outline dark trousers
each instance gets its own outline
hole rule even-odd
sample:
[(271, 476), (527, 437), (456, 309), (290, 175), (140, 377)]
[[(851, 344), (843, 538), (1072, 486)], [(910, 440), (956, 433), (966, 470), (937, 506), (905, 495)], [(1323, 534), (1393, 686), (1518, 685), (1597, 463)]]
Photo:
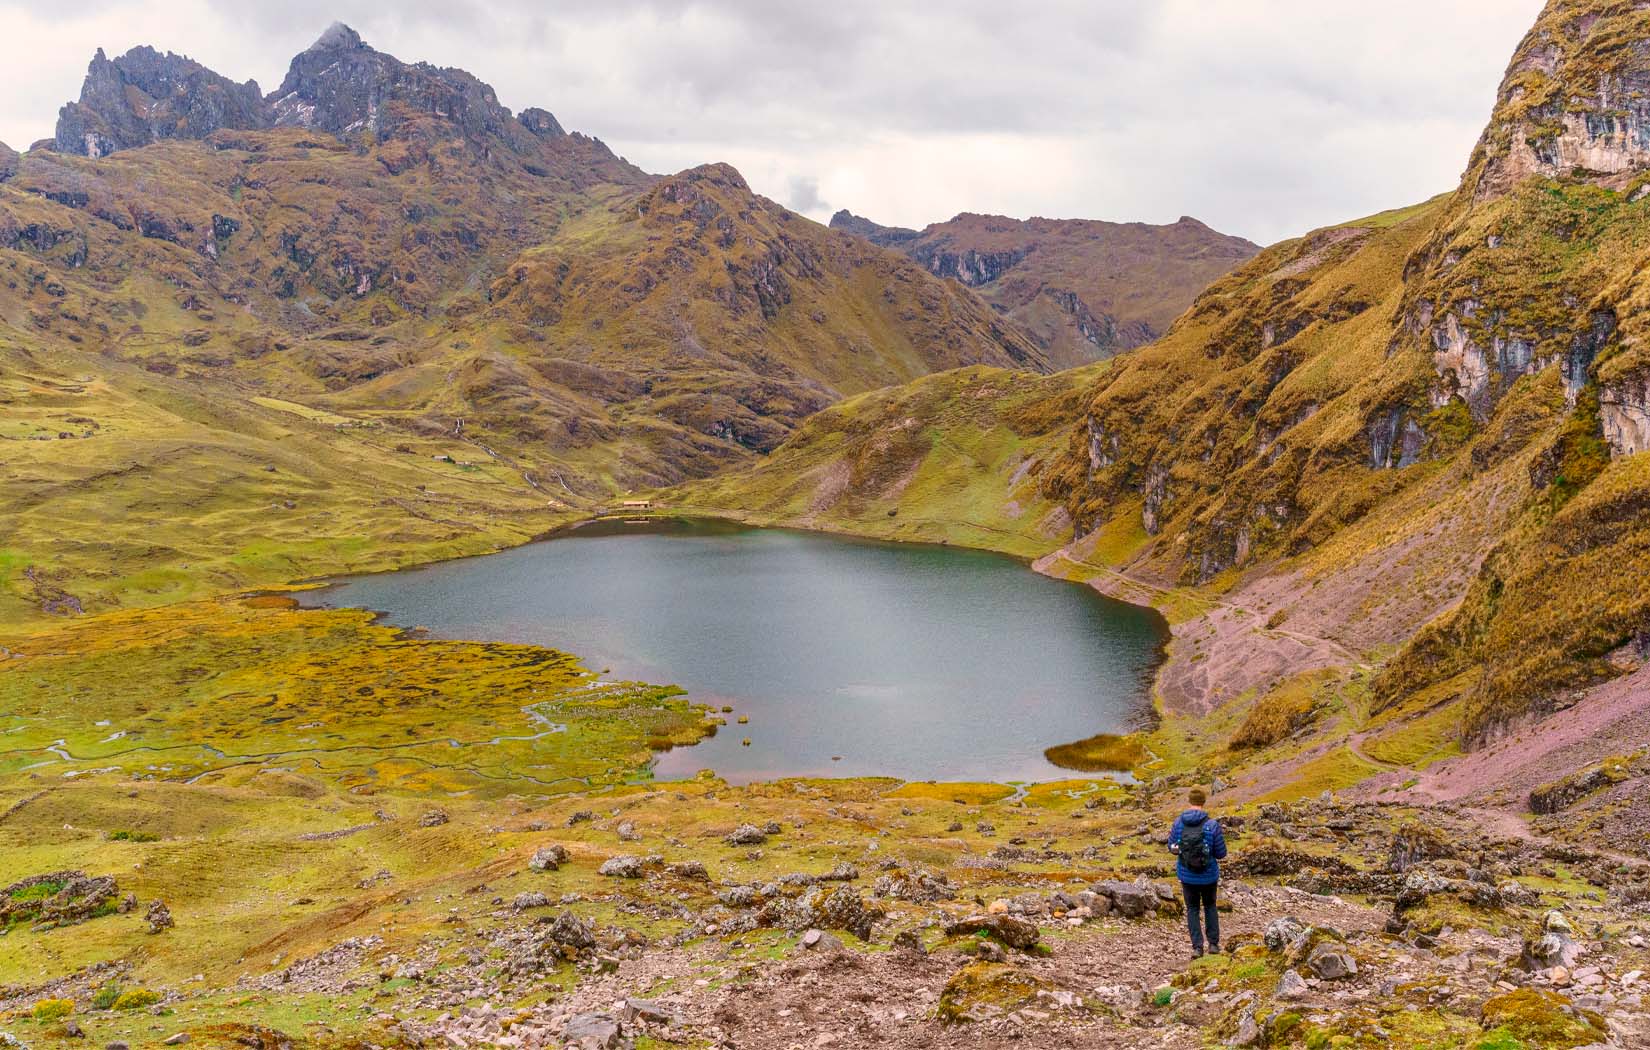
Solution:
[(1182, 882), (1182, 886), (1186, 909), (1187, 924), (1193, 950), (1202, 950), (1205, 945), (1205, 930), (1207, 934), (1207, 943), (1211, 948), (1218, 947), (1220, 942), (1219, 922), (1216, 902), (1217, 884), (1195, 885)]

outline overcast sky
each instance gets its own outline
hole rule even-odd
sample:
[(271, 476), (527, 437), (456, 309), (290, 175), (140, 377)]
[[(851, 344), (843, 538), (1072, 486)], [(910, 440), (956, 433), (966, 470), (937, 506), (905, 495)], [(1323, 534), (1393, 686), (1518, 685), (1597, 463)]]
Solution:
[(1268, 243), (1322, 225), (1413, 202), (1453, 187), (1488, 114), (1502, 70), (1543, 0), (735, 0), (181, 0), (0, 0), (0, 140), (18, 148), (51, 134), (59, 105), (77, 95), (88, 59), (99, 45), (112, 56), (140, 43), (184, 53), (236, 80), (255, 78), (267, 93), (280, 82), (288, 61), (336, 19), (351, 23), (371, 45), (402, 58), (464, 67), (492, 84), (511, 109), (541, 105), (649, 171), (666, 172), (713, 160), (732, 161), (759, 191), (821, 220), (843, 206), (882, 223), (920, 226), (962, 211), (1167, 222), (1189, 213), (1223, 230)]

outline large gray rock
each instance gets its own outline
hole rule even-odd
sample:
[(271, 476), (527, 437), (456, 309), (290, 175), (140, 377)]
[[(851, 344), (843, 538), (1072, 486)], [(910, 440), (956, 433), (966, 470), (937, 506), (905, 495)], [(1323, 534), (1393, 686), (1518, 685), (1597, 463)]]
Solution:
[(1334, 945), (1326, 943), (1317, 946), (1307, 959), (1307, 965), (1316, 977), (1323, 980), (1341, 980), (1354, 976), (1359, 972), (1356, 960), (1346, 951)]
[(570, 1018), (562, 1030), (563, 1045), (581, 1050), (615, 1050), (624, 1043), (620, 1023), (610, 1015), (598, 1013), (582, 1013)]
[(1024, 951), (1030, 950), (1036, 946), (1040, 938), (1040, 931), (1036, 923), (1005, 913), (972, 915), (948, 924), (945, 931), (948, 936), (964, 936), (986, 932), (1008, 946)]
[(1275, 994), (1276, 998), (1283, 1000), (1297, 1000), (1309, 994), (1310, 989), (1304, 978), (1295, 970), (1291, 968), (1285, 971), (1279, 981)]
[(764, 830), (752, 824), (742, 824), (725, 838), (729, 845), (744, 846), (759, 845), (766, 842), (768, 836)]
[(1108, 899), (1111, 905), (1111, 910), (1126, 918), (1139, 918), (1156, 912), (1162, 900), (1153, 886), (1117, 881), (1108, 881), (1095, 884), (1092, 890), (1097, 894)]
[(1286, 916), (1270, 920), (1264, 932), (1264, 943), (1270, 951), (1281, 952), (1305, 936), (1309, 929), (1307, 925), (1293, 916)]
[(0, 182), (4, 182), (15, 176), (19, 168), (20, 162), (20, 155), (2, 142), (0, 142)]
[(644, 875), (645, 867), (642, 858), (632, 855), (622, 855), (611, 858), (603, 863), (598, 870), (599, 874), (606, 876), (624, 878), (640, 878)]
[(535, 871), (556, 871), (560, 865), (567, 862), (569, 858), (568, 851), (562, 846), (558, 844), (548, 845), (535, 851), (528, 864), (529, 869)]

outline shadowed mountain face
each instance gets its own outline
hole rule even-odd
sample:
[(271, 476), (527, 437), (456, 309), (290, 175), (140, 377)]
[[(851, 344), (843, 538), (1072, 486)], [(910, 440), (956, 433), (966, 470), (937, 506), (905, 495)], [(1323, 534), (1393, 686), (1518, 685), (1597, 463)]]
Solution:
[(1034, 218), (1029, 220), (966, 213), (920, 231), (880, 225), (842, 210), (832, 217), (831, 226), (906, 254), (932, 273), (972, 287), (1002, 313), (1023, 327), (1057, 367), (1071, 367), (1140, 346), (1161, 335), (1204, 287), (1254, 255), (1259, 247), (1241, 238), (1220, 234), (1189, 217), (1167, 226)]

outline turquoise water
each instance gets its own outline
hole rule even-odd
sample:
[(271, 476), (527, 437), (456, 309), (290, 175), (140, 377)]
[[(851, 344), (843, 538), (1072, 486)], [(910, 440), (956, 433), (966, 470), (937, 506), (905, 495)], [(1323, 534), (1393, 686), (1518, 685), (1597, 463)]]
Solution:
[(424, 626), (441, 637), (538, 643), (573, 653), (608, 678), (681, 684), (697, 702), (735, 707), (727, 726), (707, 742), (658, 755), (655, 775), (674, 779), (708, 768), (735, 782), (804, 775), (884, 775), (915, 779), (1042, 780), (1071, 775), (1044, 760), (1045, 747), (1128, 728), (1148, 705), (1149, 681), (1167, 633), (1157, 613), (1102, 597), (1088, 588), (1039, 576), (1009, 557), (952, 548), (881, 543), (700, 521), (669, 521), (635, 525), (607, 521), (501, 553), (405, 571), (347, 579), (305, 597), (306, 603), (371, 608), (400, 626)]

